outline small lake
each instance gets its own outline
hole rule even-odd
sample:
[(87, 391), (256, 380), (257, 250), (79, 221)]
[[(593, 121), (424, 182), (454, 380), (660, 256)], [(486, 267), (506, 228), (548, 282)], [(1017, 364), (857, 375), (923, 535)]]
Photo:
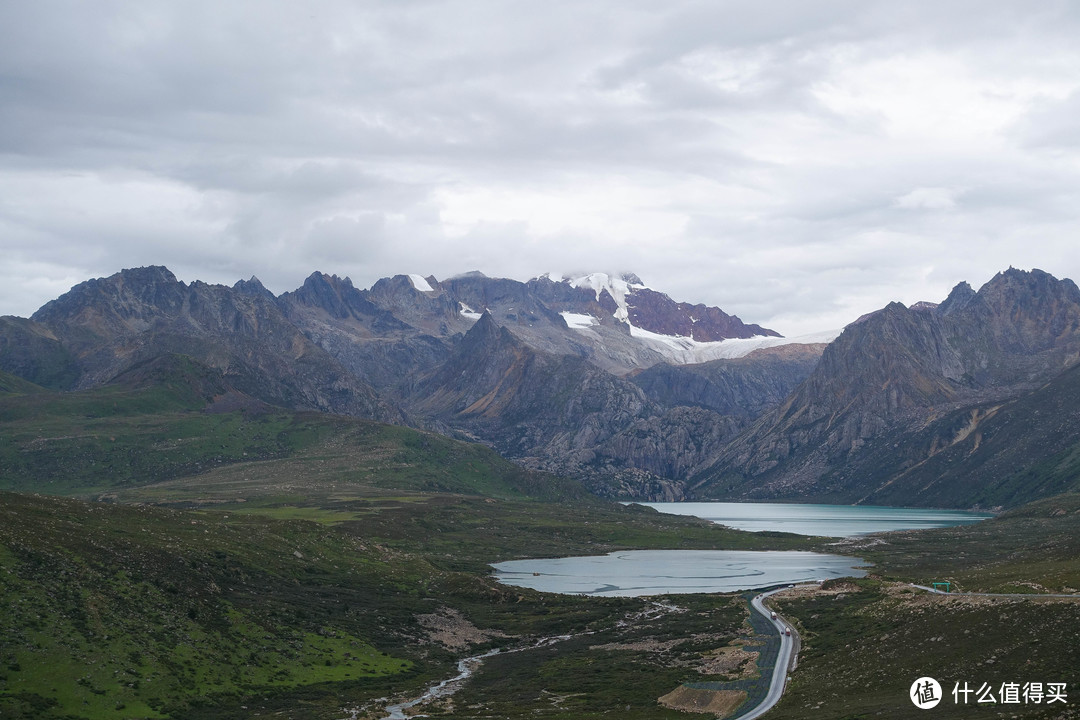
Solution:
[(992, 517), (992, 514), (971, 511), (867, 506), (769, 503), (689, 502), (642, 502), (637, 504), (653, 508), (664, 513), (694, 516), (737, 529), (755, 532), (762, 531), (776, 531), (807, 535), (848, 537), (886, 531), (939, 528), (974, 523)]
[(496, 579), (505, 584), (556, 593), (630, 597), (663, 594), (696, 593), (729, 593), (775, 585), (824, 580), (840, 577), (862, 577), (866, 573), (857, 567), (866, 563), (858, 558), (802, 551), (641, 550), (616, 552), (600, 556), (515, 560), (493, 564)]

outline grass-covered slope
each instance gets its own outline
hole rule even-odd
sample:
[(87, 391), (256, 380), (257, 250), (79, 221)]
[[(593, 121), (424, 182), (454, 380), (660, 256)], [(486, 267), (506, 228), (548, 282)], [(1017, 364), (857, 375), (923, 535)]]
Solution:
[[(379, 494), (324, 509), (274, 505), (236, 513), (246, 503), (212, 511), (179, 510), (0, 492), (0, 633), (5, 638), (0, 667), (0, 716), (17, 718), (272, 717), (339, 718), (345, 706), (381, 707), (376, 698), (416, 694), (432, 680), (452, 675), (455, 658), (492, 644), (515, 646), (534, 638), (590, 631), (617, 643), (633, 630), (624, 619), (649, 607), (645, 600), (551, 596), (499, 585), (489, 575), (486, 562), (503, 558), (573, 552), (598, 553), (629, 547), (791, 546), (795, 538), (761, 538), (638, 508), (580, 505), (441, 494)], [(588, 641), (571, 644), (540, 683), (572, 688), (582, 683), (581, 668), (607, 656)], [(683, 637), (694, 617), (674, 617), (649, 631), (661, 642)], [(654, 717), (654, 699), (638, 696), (632, 717)], [(458, 648), (441, 642), (439, 631), (457, 628), (467, 639)], [(664, 692), (672, 691), (683, 674), (693, 680), (699, 673), (667, 670)], [(727, 612), (720, 635), (737, 632), (741, 617)], [(324, 522), (266, 518), (278, 512), (306, 515)], [(483, 702), (494, 707), (506, 702), (496, 685)], [(636, 674), (665, 660), (649, 651)], [(637, 678), (610, 670), (604, 677), (615, 682)], [(623, 696), (614, 686), (603, 697)]]
[(48, 392), (19, 382), (2, 383), (10, 391), (0, 394), (0, 489), (89, 497), (134, 488), (243, 463), (302, 458), (325, 479), (404, 489), (481, 494), (499, 497), (578, 497), (586, 495), (576, 483), (523, 470), (483, 446), (454, 441), (431, 433), (364, 420), (310, 412), (298, 413), (268, 406), (232, 389), (220, 374), (183, 356), (166, 356), (130, 371), (109, 385), (92, 390), (68, 393)]
[[(866, 557), (874, 562), (874, 578), (835, 584), (825, 592), (778, 599), (782, 611), (797, 622), (803, 634), (803, 653), (783, 701), (771, 714), (779, 718), (852, 718), (856, 717), (919, 718), (935, 712), (952, 717), (1080, 718), (1076, 696), (1080, 688), (1080, 494), (1064, 494), (1026, 505), (993, 519), (967, 526), (934, 530), (901, 532), (847, 540), (829, 546), (830, 550)], [(1066, 683), (1066, 703), (1000, 702), (1003, 684)], [(907, 699), (912, 682), (926, 675), (940, 682), (946, 696), (934, 711), (921, 710)], [(985, 683), (998, 702), (978, 703), (973, 695), (966, 705), (956, 703), (951, 691), (966, 684), (975, 691)], [(928, 585), (935, 581), (951, 581), (954, 592), (999, 593), (1007, 596), (935, 595), (912, 587), (910, 583)], [(1038, 594), (1069, 594), (1072, 598), (1038, 598)]]
[(19, 377), (0, 370), (0, 396), (11, 395), (22, 395), (40, 392), (44, 392), (45, 389)]
[[(0, 716), (17, 718), (270, 717), (339, 718), (346, 707), (380, 707), (377, 698), (418, 693), (431, 681), (451, 675), (457, 657), (496, 642), (502, 645), (597, 627), (618, 634), (625, 614), (640, 611), (644, 601), (555, 597), (501, 586), (489, 577), (488, 562), (516, 557), (601, 552), (634, 547), (788, 547), (802, 544), (793, 536), (759, 538), (697, 521), (598, 501), (571, 481), (522, 470), (485, 447), (405, 428), (348, 418), (281, 411), (235, 392), (220, 375), (179, 355), (140, 367), (104, 388), (60, 394), (16, 383), (0, 399), (0, 485), (49, 495), (0, 492)], [(453, 648), (438, 639), (459, 630), (468, 639)], [(110, 500), (106, 503), (56, 497), (63, 494)], [(574, 683), (573, 662), (562, 682)]]
[[(386, 551), (364, 545), (355, 538), (306, 523), (271, 522), (250, 516), (208, 517), (157, 509), (102, 505), (71, 500), (0, 493), (0, 621), (4, 638), (0, 714), (5, 717), (194, 717), (205, 704), (227, 707), (256, 688), (269, 696), (294, 695), (302, 703), (300, 688), (331, 682), (359, 690), (392, 691), (399, 676), (423, 674), (418, 658), (383, 652), (402, 645), (393, 634), (408, 624), (409, 599), (395, 596), (416, 575), (436, 584), (445, 577), (415, 560), (391, 562)], [(317, 688), (307, 693), (314, 699), (321, 695)]]
[[(1058, 720), (1078, 717), (1077, 697), (1080, 661), (1080, 601), (944, 596), (932, 595), (912, 587), (862, 579), (828, 593), (776, 601), (784, 615), (796, 618), (804, 642), (799, 664), (780, 704), (768, 715), (777, 719), (922, 718), (929, 716), (957, 718), (1039, 718)], [(913, 682), (926, 675), (939, 681), (943, 691), (942, 702), (933, 710), (921, 710), (908, 698)], [(1040, 683), (1045, 692), (1051, 683), (1066, 685), (1066, 702), (1025, 702), (1021, 692), (1026, 683)], [(1002, 687), (1016, 683), (1020, 702), (1003, 703)], [(975, 692), (985, 689), (982, 704), (974, 693), (965, 699), (959, 691), (966, 686)]]
[[(494, 655), (454, 699), (423, 711), (451, 717), (691, 718), (656, 702), (690, 703), (686, 684), (732, 680), (754, 671), (746, 653), (759, 641), (745, 626), (745, 603), (722, 595), (674, 599), (681, 612), (646, 600), (557, 596), (500, 586), (489, 575), (488, 563), (511, 558), (611, 552), (623, 548), (808, 549), (813, 540), (775, 533), (741, 533), (700, 521), (592, 499), (574, 482), (523, 471), (485, 448), (405, 428), (334, 416), (284, 412), (236, 392), (222, 376), (178, 355), (145, 366), (96, 391), (63, 394), (17, 383), (0, 385), (0, 481), (3, 487), (103, 499), (107, 502), (0, 491), (0, 718), (304, 718), (381, 717), (387, 698), (413, 698), (435, 680), (453, 676), (456, 660), (493, 646), (520, 650), (541, 637), (572, 635), (557, 644)], [(869, 558), (878, 576), (830, 596), (786, 600), (785, 609), (805, 630), (805, 653), (777, 717), (915, 717), (905, 689), (922, 670), (943, 680), (1075, 682), (1078, 606), (1075, 601), (965, 600), (927, 596), (901, 584), (946, 579), (966, 590), (1069, 593), (1080, 586), (1080, 495), (1060, 495), (972, 526), (818, 545), (820, 549)], [(989, 714), (1058, 717), (1044, 708), (1009, 708)]]
[(928, 585), (932, 581), (949, 580), (960, 591), (1006, 593), (1080, 593), (1080, 493), (1067, 493), (1035, 502), (974, 525), (933, 530), (890, 533), (869, 539), (852, 539), (833, 546), (836, 550), (865, 557), (879, 564), (885, 578)]
[(0, 372), (12, 373), (37, 385), (54, 389), (70, 388), (78, 378), (76, 360), (55, 335), (47, 328), (31, 320), (12, 316), (0, 316)]

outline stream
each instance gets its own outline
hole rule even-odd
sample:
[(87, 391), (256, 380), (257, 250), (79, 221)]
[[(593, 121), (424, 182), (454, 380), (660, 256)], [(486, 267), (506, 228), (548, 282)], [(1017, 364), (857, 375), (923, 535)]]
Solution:
[(389, 714), (382, 720), (406, 720), (407, 716), (404, 711), (415, 706), (437, 698), (451, 695), (458, 690), (466, 679), (471, 676), (476, 669), (482, 665), (484, 659), (499, 653), (500, 649), (495, 649), (482, 654), (459, 660), (457, 664), (458, 675), (442, 681), (429, 689), (419, 697), (404, 703), (386, 706), (386, 710)]
[[(587, 631), (582, 633), (554, 636), (542, 638), (531, 644), (509, 649), (495, 648), (484, 653), (457, 660), (457, 674), (430, 687), (421, 695), (406, 702), (386, 706), (385, 710), (388, 714), (380, 720), (407, 720), (411, 718), (426, 717), (422, 714), (406, 715), (405, 711), (435, 699), (447, 697), (458, 691), (475, 671), (481, 667), (485, 659), (494, 655), (512, 653), (544, 647), (578, 637), (592, 635), (596, 631)], [(645, 618), (653, 618), (665, 613), (681, 611), (678, 607), (657, 602), (651, 602), (651, 607), (634, 614), (618, 622), (619, 626)], [(347, 710), (346, 720), (354, 720), (358, 717), (360, 709)]]

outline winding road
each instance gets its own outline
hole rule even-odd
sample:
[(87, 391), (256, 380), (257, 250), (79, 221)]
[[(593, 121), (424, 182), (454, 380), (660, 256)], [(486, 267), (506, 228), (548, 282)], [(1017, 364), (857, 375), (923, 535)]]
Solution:
[[(771, 612), (764, 604), (764, 599), (788, 588), (779, 588), (756, 595), (751, 601), (752, 608), (761, 614), (776, 627), (780, 635), (780, 646), (776, 662), (772, 670), (772, 675), (768, 692), (764, 699), (755, 707), (731, 720), (754, 720), (767, 712), (780, 700), (786, 683), (788, 672), (797, 653), (799, 637), (791, 623), (779, 616), (773, 620), (771, 616)], [(790, 627), (792, 635), (788, 636), (784, 631)]]
[[(771, 616), (771, 612), (764, 604), (764, 599), (788, 588), (778, 588), (757, 595), (751, 601), (752, 608), (768, 619), (779, 630), (781, 643), (776, 663), (773, 668), (768, 694), (757, 706), (731, 720), (753, 720), (760, 717), (773, 707), (780, 700), (786, 683), (788, 672), (793, 669), (796, 661), (800, 640), (797, 632), (790, 622), (780, 616), (774, 620)], [(1072, 594), (1011, 594), (946, 592), (929, 587), (911, 583), (913, 587), (938, 595), (1033, 599), (1046, 598), (1059, 598), (1080, 599), (1080, 595)], [(791, 628), (791, 636), (784, 635), (786, 628)]]

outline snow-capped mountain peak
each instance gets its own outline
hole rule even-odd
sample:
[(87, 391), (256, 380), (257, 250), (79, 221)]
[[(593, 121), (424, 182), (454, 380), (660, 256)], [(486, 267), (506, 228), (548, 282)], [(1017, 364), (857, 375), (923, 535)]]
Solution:
[(605, 289), (615, 302), (617, 306), (614, 317), (623, 322), (629, 323), (629, 311), (627, 296), (637, 289), (642, 289), (646, 287), (634, 273), (625, 273), (618, 276), (606, 273), (593, 273), (585, 275), (580, 275), (564, 278), (572, 287), (592, 289), (598, 302)]

